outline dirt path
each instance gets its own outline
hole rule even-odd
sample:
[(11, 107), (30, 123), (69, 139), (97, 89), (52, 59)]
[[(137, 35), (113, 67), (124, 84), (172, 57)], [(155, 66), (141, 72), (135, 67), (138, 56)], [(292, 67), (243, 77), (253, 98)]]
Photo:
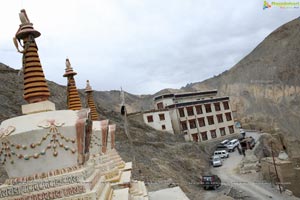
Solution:
[[(217, 174), (221, 178), (223, 186), (219, 188), (219, 191), (206, 191), (205, 199), (211, 199), (215, 197), (219, 194), (228, 192), (232, 188), (237, 191), (244, 193), (245, 199), (256, 199), (260, 200), (271, 199), (275, 200), (290, 199), (299, 199), (294, 197), (291, 197), (285, 194), (281, 194), (275, 189), (271, 187), (271, 185), (263, 183), (258, 180), (253, 181), (253, 178), (249, 180), (249, 177), (242, 175), (238, 174), (238, 164), (242, 161), (243, 157), (236, 151), (231, 153), (229, 158), (224, 160), (223, 166), (215, 168), (211, 170), (213, 174)], [(247, 136), (251, 136), (258, 140), (259, 134), (255, 133), (247, 133)]]

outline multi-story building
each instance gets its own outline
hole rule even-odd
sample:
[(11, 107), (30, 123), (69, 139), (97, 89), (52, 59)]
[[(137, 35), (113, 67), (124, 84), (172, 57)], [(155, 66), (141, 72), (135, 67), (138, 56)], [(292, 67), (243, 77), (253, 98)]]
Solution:
[(229, 100), (229, 97), (216, 97), (217, 93), (217, 90), (212, 90), (210, 91), (170, 94), (165, 94), (154, 97), (155, 111), (144, 113), (144, 119), (145, 123), (158, 130), (162, 130), (158, 124), (156, 124), (154, 120), (152, 122), (147, 119), (162, 111), (169, 113), (170, 119), (169, 125), (171, 123), (174, 134), (184, 134), (186, 141), (204, 141), (227, 136), (236, 133), (238, 131), (235, 127)]

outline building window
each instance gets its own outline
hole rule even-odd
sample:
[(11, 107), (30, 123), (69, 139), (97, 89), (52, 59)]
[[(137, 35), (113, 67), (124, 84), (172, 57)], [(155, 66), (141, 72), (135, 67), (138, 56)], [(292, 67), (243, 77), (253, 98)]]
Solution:
[(227, 121), (231, 121), (232, 119), (231, 113), (225, 113), (226, 119)]
[(166, 126), (164, 125), (162, 125), (162, 130), (165, 130), (166, 128)]
[(213, 116), (209, 116), (207, 117), (208, 123), (209, 125), (213, 125), (214, 124), (214, 120)]
[(146, 117), (148, 118), (147, 119), (148, 123), (153, 122), (153, 117), (154, 116), (150, 115)]
[(198, 142), (198, 134), (192, 134), (193, 141)]
[(216, 138), (217, 137), (216, 132), (216, 130), (212, 130), (210, 131), (211, 135), (211, 138)]
[(212, 112), (211, 108), (211, 104), (206, 104), (205, 107), (206, 113), (208, 113)]
[(228, 126), (230, 134), (234, 133), (234, 129), (233, 126), (229, 126), (229, 128)]
[(201, 105), (197, 105), (196, 108), (197, 115), (198, 114), (203, 114), (202, 107)]
[(220, 111), (221, 110), (219, 101), (218, 103), (214, 103), (215, 111)]
[(223, 118), (222, 114), (215, 115), (217, 116), (218, 123), (222, 123), (223, 122)]
[(165, 119), (165, 115), (163, 114), (159, 114), (159, 117), (160, 121), (166, 120)]
[(192, 129), (196, 128), (196, 121), (194, 120), (189, 120), (190, 129)]
[(198, 118), (198, 122), (200, 127), (204, 127), (205, 125), (205, 119), (203, 118)]
[(201, 136), (203, 141), (208, 140), (207, 136), (207, 132), (201, 132)]
[(177, 109), (179, 110), (179, 113), (180, 117), (185, 117), (184, 109), (182, 108)]
[(226, 134), (225, 128), (220, 128), (220, 132), (221, 136), (225, 136)]
[(224, 109), (227, 110), (229, 109), (229, 105), (228, 101), (224, 102), (223, 103)]
[(193, 108), (194, 107), (187, 107), (186, 110), (187, 108), (187, 112), (188, 116), (193, 116), (194, 115)]
[(163, 103), (161, 102), (159, 103), (157, 103), (157, 108), (159, 109), (163, 109)]
[(187, 126), (186, 121), (183, 121), (182, 120), (181, 125), (183, 131), (186, 130), (187, 130)]

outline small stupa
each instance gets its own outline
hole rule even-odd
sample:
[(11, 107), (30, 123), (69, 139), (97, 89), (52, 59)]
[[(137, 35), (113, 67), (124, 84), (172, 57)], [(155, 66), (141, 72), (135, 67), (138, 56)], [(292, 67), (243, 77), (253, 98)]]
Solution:
[[(114, 141), (116, 128), (114, 124), (109, 125), (108, 120), (98, 121), (98, 115), (96, 110), (93, 111), (93, 104), (85, 109), (81, 107), (80, 99), (73, 95), (77, 90), (71, 77), (75, 75), (72, 71), (71, 65), (67, 61), (66, 77), (68, 77), (68, 110), (55, 110), (55, 104), (47, 100), (50, 95), (39, 59), (35, 39), (41, 34), (34, 29), (27, 16), (25, 10), (21, 10), (20, 16), (21, 24), (16, 34), (15, 44), (19, 52), (23, 54), (24, 90), (24, 99), (29, 103), (22, 106), (23, 115), (5, 120), (0, 124), (0, 163), (4, 166), (9, 177), (0, 187), (0, 199), (11, 200), (50, 200), (54, 199), (67, 200), (119, 200), (148, 199), (148, 194), (144, 183), (140, 181), (135, 181), (131, 179), (132, 162), (125, 163), (114, 148)], [(93, 134), (99, 139), (98, 144), (91, 148), (91, 142)], [(93, 120), (91, 113), (95, 111), (97, 115)], [(24, 50), (18, 49), (20, 43)], [(89, 153), (93, 148), (93, 154)]]
[(33, 103), (48, 100), (50, 94), (45, 78), (38, 54), (38, 48), (35, 39), (41, 35), (38, 31), (33, 28), (33, 24), (30, 22), (25, 10), (21, 10), (20, 16), (21, 24), (15, 36), (20, 43), (22, 40), (23, 54), (23, 60), (24, 82), (24, 99), (29, 103)]
[(89, 80), (87, 80), (85, 91), (85, 92), (87, 95), (87, 102), (89, 109), (90, 107), (91, 112), (91, 116), (92, 120), (99, 120), (99, 118), (96, 108), (93, 96), (93, 91), (91, 86), (90, 85)]
[(67, 86), (67, 101), (68, 109), (73, 110), (80, 110), (82, 107), (81, 101), (79, 96), (74, 77), (74, 76), (78, 74), (74, 71), (68, 58), (66, 60), (66, 67), (64, 77), (67, 77), (68, 81)]

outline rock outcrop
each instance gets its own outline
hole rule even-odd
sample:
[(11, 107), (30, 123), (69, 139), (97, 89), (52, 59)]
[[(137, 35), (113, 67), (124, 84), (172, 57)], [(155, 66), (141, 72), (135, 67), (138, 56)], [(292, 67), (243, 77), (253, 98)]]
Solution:
[(299, 129), (300, 109), (299, 105), (300, 101), (299, 91), (300, 91), (300, 34), (300, 19), (298, 18), (278, 28), (267, 37), (248, 55), (232, 68), (217, 76), (199, 83), (190, 84), (182, 89), (191, 91), (205, 89), (218, 89), (220, 95), (225, 95), (230, 96), (233, 108), (238, 113), (236, 117), (242, 121), (243, 125), (251, 125), (251, 128), (264, 129), (271, 132), (280, 131), (300, 139)]

